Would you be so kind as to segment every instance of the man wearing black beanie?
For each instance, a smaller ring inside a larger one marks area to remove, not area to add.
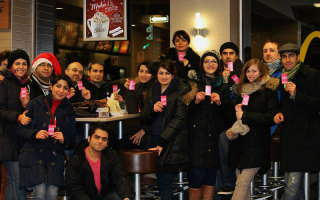
[[[222,73],[224,78],[224,82],[229,84],[230,88],[235,83],[231,77],[235,75],[238,77],[240,77],[243,65],[240,59],[238,59],[239,49],[237,45],[232,42],[227,42],[222,44],[220,48],[221,59],[224,69]],[[222,177],[222,182],[223,186],[221,188],[216,194],[223,195],[231,195],[234,189],[236,177],[234,170],[229,167],[228,162],[228,155],[229,141],[226,135],[226,130],[219,134],[219,146],[220,158],[221,166],[220,166]],[[233,71],[228,68],[228,64],[232,65]]]

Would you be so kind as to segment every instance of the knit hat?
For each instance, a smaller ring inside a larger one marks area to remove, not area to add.
[[[54,67],[53,68],[55,75],[61,74],[62,73],[60,64],[59,63],[55,56],[51,53],[41,53],[35,58],[32,64],[31,71],[31,73],[33,73],[41,63],[45,62],[50,64]]]
[[[223,44],[222,44],[220,48],[220,54],[222,55],[223,50],[226,49],[231,49],[235,51],[236,55],[240,54],[239,53],[239,49],[237,45],[232,42],[227,42]]]
[[[9,56],[8,58],[8,62],[7,69],[10,69],[12,66],[15,60],[19,59],[21,58],[26,60],[27,62],[28,68],[30,65],[30,60],[28,55],[25,51],[21,49],[17,49],[17,50],[12,51]]]
[[[287,43],[283,45],[279,48],[279,53],[281,54],[285,52],[293,52],[297,54],[299,54],[300,50],[297,44],[291,43]]]
[[[221,66],[221,61],[220,63],[221,57],[220,55],[217,51],[213,50],[209,50],[211,51],[207,51],[204,53],[203,54],[201,58],[201,63],[200,61],[201,65],[200,64],[201,68],[203,67],[204,59],[208,56],[212,56],[216,58],[218,65],[219,66]]]

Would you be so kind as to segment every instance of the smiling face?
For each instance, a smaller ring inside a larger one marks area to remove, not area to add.
[[[270,42],[268,42],[264,45],[263,50],[263,59],[265,63],[271,63],[280,58],[280,55],[278,51],[278,47],[277,44]]]
[[[90,76],[90,81],[92,81],[94,83],[100,83],[103,79],[104,73],[104,69],[103,65],[98,64],[94,64],[91,66],[91,70],[88,72],[89,78]]]
[[[169,85],[174,76],[175,75],[173,75],[165,69],[161,67],[160,67],[158,71],[157,76],[159,82],[162,87],[165,87]]]
[[[298,64],[300,59],[299,55],[295,54],[297,53],[291,52],[285,52],[281,54],[281,61],[283,65],[286,70],[290,71]]]
[[[35,71],[36,75],[40,77],[42,79],[46,80],[50,78],[52,74],[53,70],[53,66],[49,63],[45,62],[41,62],[43,63],[40,63],[37,67]]]
[[[217,71],[218,67],[218,63],[215,57],[211,56],[206,56],[203,63],[203,67],[205,74],[209,77],[214,77],[214,73]]]
[[[175,41],[174,39],[174,44],[177,51],[180,52],[186,52],[189,46],[189,44],[187,40],[180,35],[181,36],[176,36]]]
[[[82,80],[83,72],[83,67],[80,63],[76,62],[72,63],[71,63],[65,71],[65,74],[70,77],[70,79],[74,82]]]
[[[144,65],[140,65],[139,71],[138,72],[138,76],[141,83],[145,83],[149,82],[152,77],[152,75],[149,71],[147,67]]]
[[[16,60],[15,60],[12,66],[12,70],[14,71],[14,75],[19,78],[23,77],[27,72],[28,68],[28,64],[26,60],[24,59],[20,58]]]
[[[66,81],[62,79],[60,80],[52,86],[51,85],[52,94],[52,98],[55,100],[60,100],[64,99],[67,95],[69,91],[69,86],[67,82],[68,81]]]
[[[260,78],[261,74],[261,73],[258,68],[257,65],[252,65],[247,69],[246,74],[246,76],[248,80],[250,83],[253,82],[259,78]]]
[[[100,129],[96,129],[92,136],[88,136],[89,148],[94,151],[96,152],[100,152],[104,150],[108,145],[108,133],[105,131]]]

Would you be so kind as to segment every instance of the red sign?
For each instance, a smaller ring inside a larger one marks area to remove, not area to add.
[[[0,29],[9,29],[10,27],[10,1],[8,0],[0,0]]]
[[[127,21],[126,4],[126,0],[85,0],[84,3],[84,40],[87,41],[113,40],[127,40]]]

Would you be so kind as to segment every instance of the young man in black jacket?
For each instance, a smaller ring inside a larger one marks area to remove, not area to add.
[[[319,172],[320,168],[320,159],[319,161],[320,149],[319,143],[320,135],[320,118],[319,114],[320,108],[320,86],[319,82],[320,72],[306,65],[300,61],[299,53],[300,49],[296,44],[288,43],[281,46],[279,50],[281,57],[281,61],[284,67],[282,74],[286,74],[287,79],[287,83],[281,84],[280,91],[280,112],[274,116],[274,122],[280,126],[280,157],[281,169],[284,173],[286,186],[282,198],[283,200],[304,199],[303,184],[304,176],[304,172]]]
[[[89,132],[88,140],[80,143],[76,146],[73,156],[67,166],[66,175],[66,185],[71,200],[125,200],[129,200],[132,194],[125,172],[116,152],[109,147],[108,146],[108,138],[109,136],[106,125],[102,124],[96,124],[91,126]]]

